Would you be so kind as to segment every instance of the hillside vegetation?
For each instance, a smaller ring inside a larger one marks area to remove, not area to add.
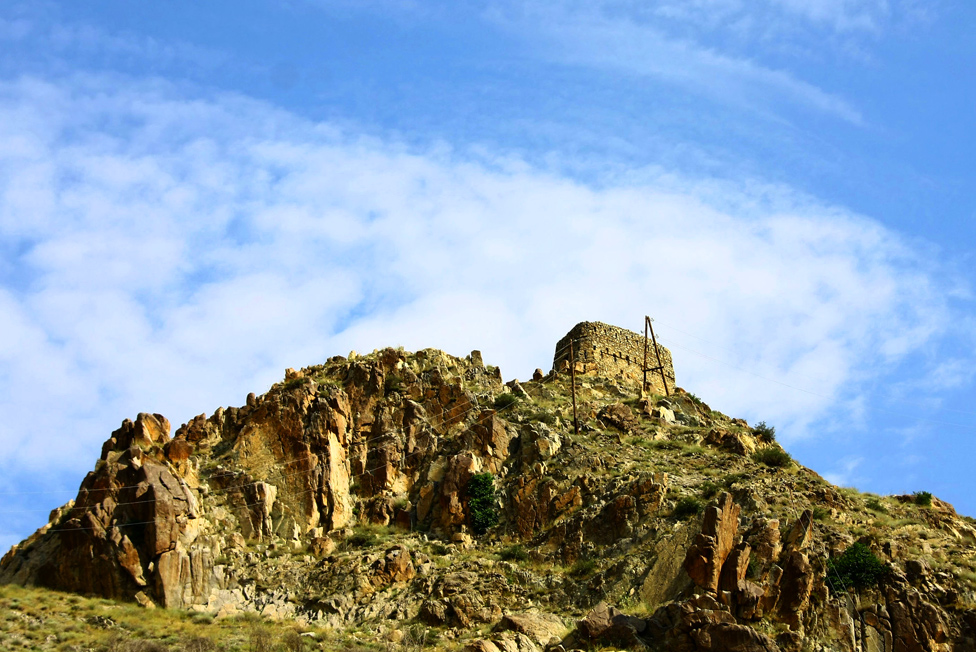
[[[113,433],[75,500],[1,561],[4,649],[113,650],[190,650],[411,649],[533,652],[541,649],[782,650],[976,650],[976,527],[932,495],[878,496],[835,487],[788,456],[767,424],[750,425],[712,410],[695,395],[647,396],[617,379],[581,374],[577,385],[580,431],[574,432],[570,374],[554,372],[527,382],[503,384],[499,370],[481,363],[479,354],[459,359],[431,349],[414,353],[387,349],[294,371],[262,396],[250,395],[246,405],[197,417],[171,437],[163,416],[143,414]],[[12,585],[29,585],[95,596],[99,599]]]

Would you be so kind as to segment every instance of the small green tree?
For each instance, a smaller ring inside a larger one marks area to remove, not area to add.
[[[916,505],[924,507],[930,507],[932,504],[932,499],[933,497],[931,493],[927,491],[917,491],[912,494],[914,502]]]
[[[494,477],[491,472],[473,475],[467,488],[468,502],[469,522],[475,534],[481,535],[499,522],[499,515],[495,503]]]
[[[842,588],[853,588],[861,590],[875,585],[889,573],[889,566],[872,553],[869,547],[856,541],[843,554],[828,561],[828,580],[839,579],[843,584]]]
[[[761,421],[752,428],[753,434],[759,439],[764,442],[771,443],[775,441],[775,427],[767,425],[764,421]]]

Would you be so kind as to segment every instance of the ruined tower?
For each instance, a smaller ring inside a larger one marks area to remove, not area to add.
[[[581,322],[576,325],[557,343],[552,367],[558,371],[563,361],[571,363],[569,345],[572,340],[578,373],[617,378],[640,384],[643,376],[645,338],[642,334],[599,322]],[[658,349],[669,391],[674,392],[675,376],[670,351],[658,343]],[[660,372],[654,371],[646,374],[650,392],[665,394]],[[653,342],[647,341],[647,363],[650,368],[658,367]]]

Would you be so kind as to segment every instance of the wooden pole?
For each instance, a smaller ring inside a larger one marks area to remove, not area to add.
[[[650,332],[654,345],[655,352],[658,362],[658,366],[667,397],[670,396],[666,376],[665,376],[663,364],[661,360],[659,351],[653,329],[652,320],[648,317],[646,317],[646,325],[650,328]]]
[[[641,394],[642,398],[647,388],[647,363],[648,341],[648,331],[649,317],[645,315],[645,324],[643,362],[643,378]]]
[[[574,431],[577,436],[579,435],[579,427],[577,413],[576,388],[575,363],[575,356],[574,351],[573,342],[571,339],[570,344],[570,363],[572,383],[572,397],[573,407],[574,427]]]

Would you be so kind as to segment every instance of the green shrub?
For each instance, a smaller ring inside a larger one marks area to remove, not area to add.
[[[649,443],[649,447],[656,450],[675,451],[684,450],[687,445],[679,441],[671,440],[654,440]]]
[[[764,464],[770,467],[785,467],[790,465],[793,461],[790,455],[785,451],[780,448],[767,448],[756,451],[752,456],[752,460]]]
[[[884,514],[888,514],[888,509],[882,504],[878,498],[872,497],[866,501],[866,506],[869,510]]]
[[[402,393],[404,387],[402,378],[396,375],[391,374],[385,378],[384,387],[384,394],[397,393]]]
[[[734,484],[751,478],[751,475],[747,473],[732,473],[724,476],[721,482],[725,488],[731,488]]]
[[[286,381],[283,381],[280,388],[284,391],[289,391],[305,384],[307,379],[303,375]]]
[[[191,622],[196,624],[207,625],[212,623],[214,619],[214,614],[207,612],[194,612],[190,617]]]
[[[758,561],[755,557],[750,557],[747,567],[746,574],[746,578],[753,580],[758,578],[760,574],[761,570],[760,565]]]
[[[677,502],[671,514],[676,518],[682,519],[702,513],[704,509],[704,504],[697,498],[689,496],[681,497]]]
[[[761,421],[752,428],[752,431],[755,436],[762,441],[767,443],[771,443],[775,441],[775,427],[767,425],[764,421]]]
[[[289,652],[304,652],[307,648],[306,642],[305,640],[298,631],[293,630],[286,633],[283,638],[284,648]]]
[[[869,547],[858,542],[853,544],[841,555],[828,561],[828,579],[832,582],[839,580],[843,585],[839,589],[854,588],[859,590],[873,586],[882,580],[889,572],[889,566],[872,553]]]
[[[489,472],[474,475],[469,482],[467,491],[468,495],[469,521],[474,533],[480,535],[498,523],[499,515],[495,503],[494,476]]]
[[[493,406],[495,410],[504,410],[514,405],[520,401],[519,397],[511,393],[504,393],[499,395],[494,399]]]
[[[932,503],[932,499],[933,497],[931,493],[926,491],[917,491],[912,494],[915,504],[922,507],[930,507]]]
[[[557,417],[554,413],[544,410],[540,410],[533,413],[528,419],[532,421],[542,422],[551,427],[556,425]]]
[[[522,545],[516,544],[502,549],[498,554],[500,559],[507,561],[516,561],[520,562],[528,560],[529,556],[528,553]]]
[[[449,554],[451,548],[441,543],[433,543],[430,549],[433,555],[442,556]]]
[[[267,627],[260,623],[254,623],[249,632],[249,640],[252,652],[272,652],[275,645],[274,637],[271,631]]]
[[[819,506],[815,506],[812,511],[812,516],[814,520],[822,521],[828,517],[830,513],[827,509]]]
[[[713,481],[708,480],[699,485],[699,492],[703,499],[709,499],[716,495],[722,487]]]
[[[591,559],[580,558],[574,563],[569,572],[570,576],[578,578],[584,577],[590,575],[596,568],[596,562]]]
[[[379,539],[375,533],[368,531],[360,531],[354,533],[347,539],[348,545],[359,548],[366,547],[371,547],[375,545],[379,542]]]

